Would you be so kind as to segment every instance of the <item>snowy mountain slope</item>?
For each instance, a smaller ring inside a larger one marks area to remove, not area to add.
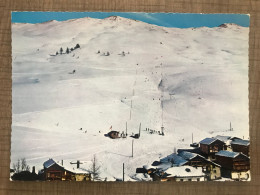
[[[35,165],[38,169],[42,168],[43,162],[49,158],[66,161],[77,160],[89,162],[95,153],[101,165],[101,177],[110,180],[117,178],[122,178],[122,162],[126,165],[126,181],[135,176],[135,169],[145,164],[150,164],[159,158],[172,153],[174,148],[186,147],[190,144],[192,132],[196,141],[208,136],[220,135],[233,135],[248,138],[248,28],[227,24],[226,27],[181,29],[161,27],[120,17],[110,17],[105,19],[85,18],[61,22],[53,21],[40,24],[12,24],[13,72],[13,111],[11,161],[15,162],[18,158],[25,157],[31,166]],[[126,121],[128,126],[128,134],[138,133],[139,123],[143,124],[140,139],[134,141],[134,158],[131,157],[131,150],[132,138],[112,140],[104,136],[112,125],[113,129],[121,132],[125,131]],[[62,46],[64,53],[67,47],[73,48],[78,42],[81,47],[68,54],[54,55]],[[157,134],[150,134],[144,129],[148,128],[159,131],[163,122],[165,129],[165,137]],[[235,131],[227,131],[230,120]],[[102,55],[110,52],[109,56]]]

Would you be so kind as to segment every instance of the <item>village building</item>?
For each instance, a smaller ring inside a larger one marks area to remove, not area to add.
[[[112,139],[120,138],[119,133],[118,131],[110,131],[107,135]]]
[[[234,152],[241,152],[247,156],[251,155],[249,154],[250,150],[249,151],[250,142],[249,140],[235,139],[234,138],[231,142],[231,147]]]
[[[44,176],[44,180],[72,180],[73,174],[73,173],[65,169],[54,161],[53,159],[49,159],[43,163],[44,171],[43,170]]]
[[[199,167],[195,168],[190,166],[181,166],[177,167],[171,167],[165,170],[163,170],[159,171],[154,174],[153,179],[155,181],[177,181],[175,182],[184,181],[205,181],[205,176],[206,178],[205,172],[204,174],[201,167]]]
[[[180,152],[179,155],[181,157],[187,161],[184,165],[188,165],[194,167],[202,167],[202,170],[206,175],[207,180],[213,180],[220,179],[221,177],[221,166],[218,164],[208,160],[204,157],[198,154],[184,151],[182,152]]]
[[[238,141],[243,139],[237,137],[225,136],[218,135],[213,138],[218,139],[219,139],[219,140],[224,142],[226,146],[224,149],[228,151],[232,151],[230,152],[234,151],[231,145],[232,142],[236,140]],[[243,152],[241,151],[240,151],[239,148],[237,152]],[[249,143],[249,141],[245,140],[243,141],[245,141]]]
[[[225,143],[222,141],[218,139],[214,138],[206,138],[201,141],[200,142],[200,149],[202,153],[206,155],[209,160],[214,161],[215,159],[215,153],[216,153],[222,150],[226,150],[227,149]]]
[[[224,151],[223,150],[216,153],[216,162],[222,166],[221,171],[223,173],[221,173],[223,177],[227,177],[236,180],[249,180],[250,178],[250,158],[242,153],[226,151]]]
[[[77,168],[73,168],[71,164],[69,165],[65,168],[65,166],[63,166],[63,160],[61,164],[56,162],[52,159],[49,159],[43,163],[43,166],[44,168],[42,172],[44,176],[43,177],[44,180],[56,180],[69,181],[73,180],[78,181],[83,181],[83,180],[87,181],[91,179],[91,174],[86,170],[79,168],[79,164],[77,164]]]
[[[218,135],[218,136],[211,138],[206,138],[201,141],[199,147],[196,147],[184,149],[178,149],[177,152],[179,153],[173,153],[163,158],[158,161],[154,161],[151,165],[146,165],[141,168],[137,169],[136,173],[149,174],[151,178],[155,181],[194,181],[197,179],[201,181],[210,180],[218,180],[222,178],[236,180],[250,180],[250,158],[244,154],[249,154],[249,148],[250,142],[236,137],[226,136],[222,136]],[[200,169],[203,174],[203,179],[194,177],[196,175],[188,174],[190,178],[183,175],[179,175],[171,170],[181,170],[187,166],[191,167],[195,169]]]
[[[196,168],[201,166],[203,173],[205,173],[207,181],[208,180],[213,180],[220,179],[221,177],[221,166],[218,164],[210,161],[204,157],[198,154],[185,151],[181,150],[180,152],[178,149],[179,153],[178,154],[174,153],[165,157],[161,159],[160,160],[159,164],[155,166],[145,166],[147,173],[151,175],[152,176],[156,171],[161,170],[165,170],[171,167],[186,166],[191,166]]]

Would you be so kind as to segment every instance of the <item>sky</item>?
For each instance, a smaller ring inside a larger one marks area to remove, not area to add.
[[[181,28],[200,27],[206,26],[207,27],[215,27],[220,25],[224,23],[234,23],[245,27],[249,27],[250,16],[246,14],[200,14],[162,13],[154,13],[132,12],[12,12],[12,23],[40,23],[52,20],[62,21],[72,19],[87,17],[97,18],[102,19],[114,15],[123,17],[142,21],[147,23],[154,24],[160,26]]]

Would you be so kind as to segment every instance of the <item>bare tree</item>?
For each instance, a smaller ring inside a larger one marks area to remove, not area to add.
[[[21,158],[23,159],[18,159],[16,163],[13,163],[13,168],[15,173],[18,173],[22,171],[30,171],[30,168],[28,164],[27,163],[25,158]]]
[[[91,163],[90,171],[92,175],[92,180],[94,181],[98,179],[99,178],[100,170],[100,165],[98,164],[96,156],[94,154],[92,161],[91,159],[92,165]]]
[[[21,170],[24,171],[30,171],[30,168],[28,164],[27,163],[25,158],[22,158],[21,161]]]
[[[21,162],[20,164],[20,159],[18,159],[16,163],[13,163],[13,168],[15,173],[19,173],[20,172]]]

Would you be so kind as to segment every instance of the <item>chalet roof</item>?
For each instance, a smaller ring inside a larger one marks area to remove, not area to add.
[[[237,157],[240,153],[236,152],[226,151],[222,150],[220,151],[214,155],[222,156],[226,157],[233,158]]]
[[[186,160],[190,160],[196,157],[197,156],[199,155],[197,154],[185,151],[180,152],[179,154],[182,158]]]
[[[172,167],[166,170],[165,172],[171,177],[191,177],[200,176],[204,176],[206,175],[202,172],[202,168],[200,167],[195,168],[190,166],[182,166],[178,167]]]
[[[174,156],[174,152],[173,154],[171,154],[165,157],[160,159],[160,162],[163,163],[169,162],[173,160]]]
[[[224,136],[218,135],[214,137],[214,138],[224,142],[226,142],[232,138],[231,136]]]
[[[178,153],[180,153],[184,151],[194,153],[199,154],[203,156],[203,154],[200,149],[201,148],[197,147],[195,148],[182,149],[178,149],[177,152]]]
[[[43,163],[44,168],[48,168],[57,163],[52,159],[50,159],[46,161]]]
[[[216,138],[206,138],[204,139],[198,143],[202,144],[209,145],[218,140],[224,143],[224,142]]]
[[[185,164],[185,163],[189,161],[186,160],[182,157],[174,153],[170,155],[168,155],[168,156],[161,159],[160,160],[161,163],[166,163],[170,162],[176,166],[181,166]]]
[[[120,133],[117,131],[113,130],[108,133]]]
[[[249,146],[250,145],[250,141],[249,140],[235,139],[230,143],[233,144],[247,146]]]
[[[174,164],[178,165],[176,166],[181,166],[188,162],[187,160],[186,160],[182,157],[176,154],[175,153],[174,162],[173,160]]]
[[[178,154],[181,156],[185,161],[186,159],[186,162],[193,159],[194,158],[198,156],[199,157],[210,163],[215,165],[221,167],[220,165],[214,162],[210,161],[203,156],[199,155],[200,154],[192,153],[187,151],[183,151]]]

